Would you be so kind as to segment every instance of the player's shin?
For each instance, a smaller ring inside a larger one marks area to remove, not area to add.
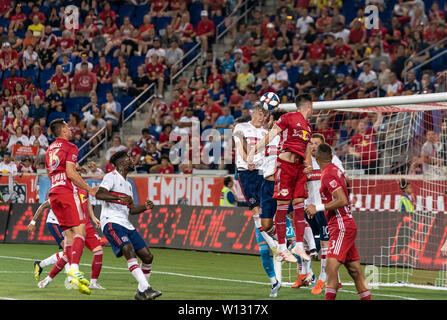
[[[56,253],[55,253],[49,257],[41,261],[40,262],[39,264],[41,268],[44,268],[49,265],[54,265],[57,261],[63,254],[63,252],[58,252]]]
[[[132,258],[132,259],[127,260],[128,269],[137,281],[138,283],[138,291],[143,292],[147,290],[150,286],[143,272],[140,267],[136,258]]]
[[[152,264],[141,263],[141,268],[147,280],[148,281],[149,281],[151,273],[152,265]]]
[[[68,262],[68,259],[63,254],[56,262],[51,270],[49,274],[49,277],[52,279],[63,269]]]
[[[283,251],[287,249],[286,242],[286,216],[288,212],[288,204],[278,204],[277,207],[276,213],[274,219],[277,236],[278,237],[279,251]]]
[[[277,249],[276,242],[275,244],[274,239],[263,230],[260,217],[258,216],[260,215],[254,215],[252,216],[255,226],[261,234],[266,242],[267,242],[268,246],[274,251]]]
[[[79,270],[79,264],[83,251],[85,244],[85,237],[79,234],[76,234],[73,239],[72,250],[72,261],[71,266],[75,271]]]
[[[92,284],[96,283],[102,268],[103,256],[103,250],[100,250],[93,253],[93,258],[91,268],[91,284]]]
[[[300,203],[295,203],[293,206],[293,222],[295,229],[295,233],[297,245],[303,245],[305,226],[306,223],[304,213],[305,215],[304,208],[304,202],[298,202]]]

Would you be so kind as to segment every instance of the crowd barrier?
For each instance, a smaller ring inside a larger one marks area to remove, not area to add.
[[[250,211],[246,208],[239,207],[231,208],[220,207],[174,206],[156,206],[150,211],[130,217],[131,221],[147,243],[149,247],[182,249],[247,254],[259,254],[255,236],[255,230]],[[440,270],[445,263],[445,259],[440,255],[440,249],[447,236],[446,214],[439,214],[428,217],[413,218],[412,227],[416,231],[409,235],[406,230],[404,218],[400,213],[392,212],[360,212],[356,211],[353,215],[358,227],[356,244],[359,250],[362,264],[377,264],[379,257],[385,257],[397,264],[403,263],[412,255],[415,259],[415,267],[433,270]],[[47,212],[46,210],[36,225],[36,231],[30,236],[26,230],[38,204],[14,204],[0,206],[0,242],[5,243],[26,243],[55,244],[45,224]],[[99,219],[101,206],[94,206],[95,214]],[[410,255],[408,250],[417,250],[417,254]],[[105,239],[100,231],[101,236]]]

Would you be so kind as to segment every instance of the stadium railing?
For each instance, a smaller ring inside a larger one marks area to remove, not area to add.
[[[107,132],[106,127],[104,127],[83,144],[79,150],[89,147],[91,142],[96,138],[100,138],[100,140],[94,147],[87,151],[87,153],[78,161],[81,165],[85,159],[97,149],[105,142],[107,141],[108,136]]]
[[[421,55],[426,53],[426,52],[431,50],[436,47],[441,45],[447,42],[447,37],[446,37],[420,51],[413,56],[408,57],[405,61],[404,66],[405,66],[413,59]],[[406,70],[404,74],[404,80],[406,83],[408,73],[410,70]],[[414,69],[410,69],[412,70]]]

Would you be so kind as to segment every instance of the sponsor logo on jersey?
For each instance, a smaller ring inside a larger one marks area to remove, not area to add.
[[[123,236],[122,238],[121,236],[121,240],[124,242],[129,242],[129,240],[127,236]]]
[[[332,188],[336,188],[337,186],[338,185],[336,180],[333,180],[329,183]]]

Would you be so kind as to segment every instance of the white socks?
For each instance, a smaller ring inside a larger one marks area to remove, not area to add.
[[[127,260],[128,269],[132,274],[137,281],[138,283],[138,289],[141,293],[142,292],[146,291],[150,286],[143,272],[140,267],[136,258],[132,259]]]
[[[48,265],[52,265],[56,263],[59,258],[63,253],[64,252],[58,252],[43,260],[39,263],[40,267],[43,268],[47,267]]]
[[[317,248],[316,247],[314,236],[311,227],[307,224],[304,230],[304,239],[306,242],[309,248],[309,252]]]
[[[258,229],[266,242],[267,242],[268,246],[272,249],[276,247],[276,245],[272,237],[268,235],[265,231],[260,231],[264,229],[262,229],[261,219],[260,219],[259,215],[253,215],[252,217],[256,228]]]

